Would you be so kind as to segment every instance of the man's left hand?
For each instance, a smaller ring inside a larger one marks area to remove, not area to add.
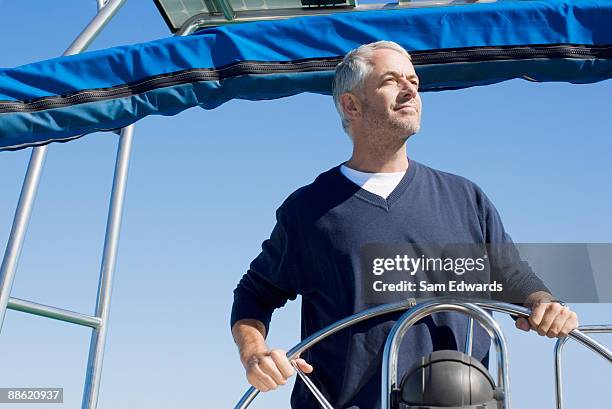
[[[538,332],[541,337],[545,335],[550,338],[560,337],[565,337],[570,332],[578,326],[578,319],[577,314],[558,302],[554,302],[552,297],[549,293],[543,292],[535,292],[529,296],[524,304],[532,309],[531,316],[527,319],[522,317],[517,319],[515,324],[517,328],[527,332],[531,329]]]

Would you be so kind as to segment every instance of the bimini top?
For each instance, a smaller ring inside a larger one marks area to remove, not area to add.
[[[421,80],[421,91],[448,90],[495,83],[515,78],[537,81],[594,82],[612,78],[612,0],[586,0],[564,1],[543,0],[487,3],[462,6],[357,12],[248,23],[209,28],[185,37],[176,37],[53,59],[9,69],[0,69],[0,150],[11,150],[73,139],[87,133],[124,127],[148,115],[174,115],[193,106],[212,109],[232,99],[257,100],[279,98],[304,92],[330,94],[334,69],[346,52],[362,44],[378,40],[394,40],[411,52],[414,65]]]

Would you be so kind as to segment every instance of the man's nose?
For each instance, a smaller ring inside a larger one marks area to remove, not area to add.
[[[402,96],[410,99],[415,97],[418,91],[417,86],[411,81],[407,79],[402,79],[400,83],[402,88],[401,89],[401,94]]]

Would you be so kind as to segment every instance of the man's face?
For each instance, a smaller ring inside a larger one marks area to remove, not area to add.
[[[401,138],[407,138],[418,131],[420,127],[421,101],[418,91],[419,80],[410,59],[399,52],[389,49],[380,49],[374,51],[371,58],[372,70],[365,80],[361,95],[363,114],[363,125],[365,129],[387,130],[392,134],[396,134]]]

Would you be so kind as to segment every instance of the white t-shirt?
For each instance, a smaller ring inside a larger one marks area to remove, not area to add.
[[[342,165],[340,169],[342,174],[354,183],[366,190],[382,197],[386,199],[389,195],[397,186],[407,171],[387,173],[368,173],[355,170],[344,165]]]

